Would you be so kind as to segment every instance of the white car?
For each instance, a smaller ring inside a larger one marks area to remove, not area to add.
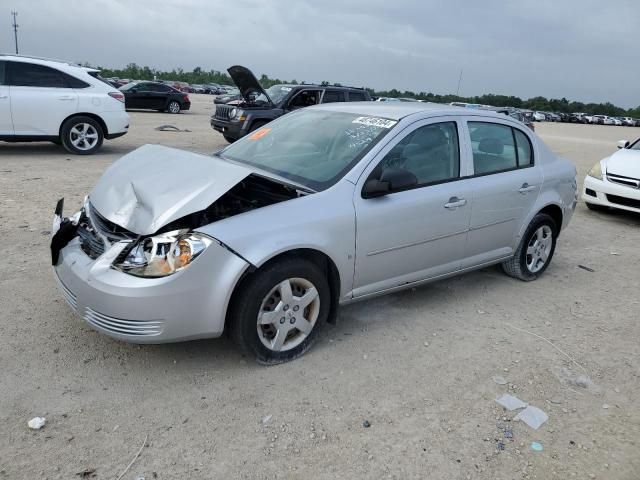
[[[610,125],[614,125],[615,123],[614,119],[611,117],[604,115],[593,115],[592,118],[591,123],[597,124]]]
[[[48,141],[63,145],[65,149],[74,154],[92,154],[102,145],[104,139],[112,139],[127,134],[129,126],[129,117],[125,110],[124,95],[99,77],[97,70],[62,62],[31,57],[8,55],[0,55],[0,140],[9,142]]]
[[[620,140],[618,144],[619,151],[597,163],[589,172],[585,178],[582,197],[589,209],[594,210],[604,210],[609,207],[640,213],[640,139],[630,145],[627,140]]]
[[[636,122],[633,118],[629,117],[621,117],[622,124],[625,126],[636,126]]]
[[[533,119],[536,121],[544,121],[546,120],[546,116],[543,112],[539,112],[537,111],[533,113]]]

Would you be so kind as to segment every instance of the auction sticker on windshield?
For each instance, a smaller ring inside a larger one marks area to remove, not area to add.
[[[379,127],[388,129],[393,127],[397,122],[397,121],[376,117],[369,117],[364,116],[356,118],[351,122],[353,123]]]
[[[259,130],[252,134],[249,138],[252,140],[257,140],[263,137],[268,134],[271,130],[271,128],[264,128]]]

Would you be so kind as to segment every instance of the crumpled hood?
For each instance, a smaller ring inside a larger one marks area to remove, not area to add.
[[[124,156],[109,167],[98,181],[89,196],[90,201],[98,213],[110,221],[139,235],[147,235],[155,233],[161,227],[188,214],[205,209],[233,187],[252,173],[251,169],[212,157],[156,145],[145,145]]]
[[[621,149],[610,157],[606,163],[606,171],[612,174],[639,179],[640,177],[640,150]]]

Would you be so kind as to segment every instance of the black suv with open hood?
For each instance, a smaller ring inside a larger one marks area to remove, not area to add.
[[[222,133],[227,141],[232,142],[261,127],[270,121],[275,119],[290,111],[321,103],[365,101],[370,101],[371,97],[365,89],[339,86],[324,86],[305,84],[300,85],[288,84],[275,85],[265,90],[250,70],[241,66],[232,66],[227,71],[238,88],[242,99],[225,105],[217,104],[211,119],[212,128]]]

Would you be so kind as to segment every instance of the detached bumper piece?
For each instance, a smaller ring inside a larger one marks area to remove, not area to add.
[[[59,228],[52,236],[50,248],[51,248],[52,264],[54,266],[58,265],[60,251],[74,238],[77,236],[78,225],[68,218],[63,218],[62,216],[64,205],[64,198],[61,198],[57,203],[54,215],[54,228]]]

